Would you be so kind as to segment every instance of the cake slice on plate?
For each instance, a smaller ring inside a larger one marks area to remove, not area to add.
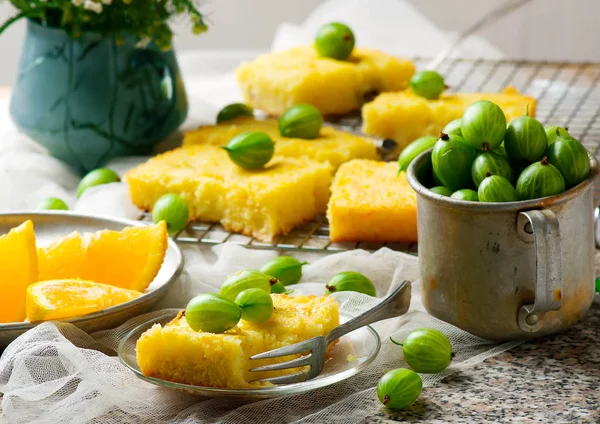
[[[235,388],[255,388],[270,383],[250,383],[254,380],[299,372],[299,368],[277,371],[249,373],[250,368],[294,359],[290,357],[252,361],[249,359],[252,355],[292,344],[318,336],[328,335],[339,323],[339,306],[332,297],[290,296],[282,294],[271,294],[274,305],[273,314],[269,320],[263,323],[252,323],[242,320],[233,329],[221,334],[194,331],[189,327],[182,312],[172,321],[164,326],[156,324],[144,333],[137,342],[137,360],[141,370],[144,375],[180,383],[208,387]]]

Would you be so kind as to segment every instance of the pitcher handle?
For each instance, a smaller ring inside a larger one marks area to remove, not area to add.
[[[524,236],[532,239],[535,244],[536,258],[536,282],[534,303],[522,305],[518,314],[518,325],[524,332],[535,332],[543,327],[543,318],[546,312],[560,310],[562,303],[562,252],[558,219],[551,210],[532,210],[519,213],[518,219],[519,231],[525,232]]]

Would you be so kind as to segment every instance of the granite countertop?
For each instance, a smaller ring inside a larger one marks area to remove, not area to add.
[[[424,389],[422,394],[415,404],[404,410],[392,413],[383,412],[363,420],[364,424],[403,422],[432,423],[500,423],[504,422],[531,423],[600,423],[600,303],[596,300],[589,312],[579,323],[559,334],[524,343],[509,351],[488,359],[473,367],[463,369],[445,379],[436,386]],[[600,275],[600,254],[596,253],[596,275]]]

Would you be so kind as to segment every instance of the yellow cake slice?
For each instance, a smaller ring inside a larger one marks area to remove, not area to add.
[[[285,234],[295,227],[325,212],[333,170],[329,164],[306,159],[275,158],[262,170],[244,170],[231,161],[224,150],[212,145],[193,145],[179,148],[157,156],[128,172],[125,176],[133,203],[144,210],[151,210],[157,199],[168,192],[181,195],[188,204],[191,219],[221,223],[227,230],[252,236],[262,241],[270,242],[278,235]]]
[[[307,103],[319,109],[323,115],[342,115],[359,109],[374,92],[396,91],[406,88],[415,70],[414,64],[408,60],[395,57],[376,50],[356,48],[348,59],[343,61],[319,57],[312,45],[263,55],[251,62],[240,65],[236,72],[237,80],[247,103],[272,115],[278,116],[293,105]]]
[[[417,238],[416,194],[408,184],[405,173],[398,174],[398,165],[394,162],[382,162],[356,159],[343,164],[337,172],[331,188],[331,195],[327,213],[330,229],[330,240],[335,241],[401,242],[416,242]]]
[[[278,156],[299,158],[303,157],[323,162],[328,161],[335,169],[343,163],[356,158],[375,159],[379,158],[374,140],[334,129],[330,127],[323,127],[319,137],[311,140],[282,137],[279,133],[278,121],[273,119],[260,120],[250,117],[240,117],[217,125],[203,126],[184,135],[184,145],[204,144],[219,145],[226,145],[232,138],[241,133],[249,131],[260,131],[268,134],[275,143],[275,155]]]
[[[362,108],[363,128],[364,133],[383,138],[389,138],[395,140],[399,145],[400,151],[408,144],[418,138],[427,135],[437,136],[446,124],[455,119],[462,117],[465,109],[475,101],[484,99],[489,100],[499,105],[505,113],[508,121],[525,114],[529,105],[529,116],[535,116],[536,98],[522,95],[513,88],[507,88],[501,93],[470,93],[442,94],[438,100],[430,100],[414,95],[411,90],[391,93],[383,93]]]
[[[141,370],[144,375],[181,383],[201,386],[231,388],[249,388],[258,387],[262,383],[251,383],[252,380],[277,376],[295,372],[299,369],[254,373],[248,372],[250,368],[277,362],[273,360],[249,361],[252,355],[296,343],[313,337],[326,335],[339,325],[339,309],[337,303],[329,296],[290,296],[282,294],[272,294],[274,309],[272,317],[264,323],[250,323],[241,319],[237,326],[223,334],[196,332],[189,327],[182,313],[164,327],[157,323],[144,333],[137,342],[137,360]],[[276,360],[279,362],[291,359],[289,356]]]

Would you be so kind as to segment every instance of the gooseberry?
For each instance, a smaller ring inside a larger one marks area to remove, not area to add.
[[[251,322],[265,322],[270,318],[273,312],[273,303],[270,293],[261,289],[255,288],[251,288],[242,291],[235,297],[235,303],[240,307],[243,320]]]
[[[538,161],[541,159],[548,146],[548,139],[546,133],[542,124],[534,118],[527,116],[522,116],[510,122],[506,132],[504,144],[506,151],[511,162],[518,164],[523,164]]]
[[[285,111],[278,121],[280,136],[291,138],[313,139],[319,136],[324,120],[319,110],[314,106],[306,104],[302,104],[293,106]]]
[[[365,276],[358,272],[348,271],[346,272],[341,272],[333,276],[326,286],[326,290],[327,294],[331,294],[335,292],[346,291],[353,291],[365,294],[371,296],[376,296],[376,289],[372,282]]]
[[[434,193],[442,196],[446,196],[448,197],[452,195],[453,194],[452,190],[447,187],[443,186],[436,186],[429,189],[429,190]]]
[[[41,201],[37,204],[36,209],[41,210],[69,210],[68,205],[62,200],[58,198],[54,197],[50,197]]]
[[[234,163],[242,168],[251,170],[263,168],[271,159],[274,154],[274,143],[269,135],[263,132],[255,131],[250,131],[238,135],[232,138],[226,146],[221,146],[228,154],[230,158]]]
[[[422,392],[422,379],[418,374],[411,370],[403,368],[399,368],[390,371],[382,376],[377,385],[377,396],[384,406],[390,409],[401,409],[410,405],[416,401]]]
[[[573,187],[577,185],[588,177],[591,169],[587,150],[579,141],[569,136],[566,137],[560,136],[556,138],[554,143],[549,146],[548,153],[548,159],[549,163],[556,167],[560,172],[564,178],[567,188]]]
[[[430,100],[437,99],[446,88],[446,85],[443,77],[437,72],[429,70],[426,70],[415,73],[410,80],[410,86],[412,90],[416,95]]]
[[[516,185],[516,190],[519,200],[524,200],[541,198],[557,194],[563,192],[566,187],[564,178],[558,169],[549,162],[547,157],[543,157],[541,161],[533,163],[523,170],[518,179]]]
[[[478,187],[486,176],[491,175],[498,175],[505,178],[510,182],[514,182],[514,173],[512,167],[506,158],[495,152],[484,152],[477,156],[472,165],[471,174],[475,186]]]
[[[253,117],[253,109],[247,105],[242,103],[234,103],[226,106],[221,109],[218,113],[216,120],[217,124],[233,119],[240,116],[244,116]]]
[[[508,180],[498,175],[489,175],[481,182],[477,191],[480,202],[510,202],[517,201],[517,194],[514,187],[512,185]]]
[[[271,286],[277,283],[277,279],[256,270],[241,270],[227,277],[220,290],[220,295],[231,300],[235,300],[238,294],[243,291],[252,288],[258,288],[270,294]]]
[[[462,120],[463,119],[459,118],[450,122],[443,128],[442,133],[444,133],[450,135],[458,135],[462,137],[462,129],[461,131],[462,124]]]
[[[202,293],[191,299],[185,310],[185,318],[189,326],[195,331],[201,331],[215,333],[222,333],[234,327],[240,320],[242,313],[241,309],[235,302],[213,293]]]
[[[84,176],[78,185],[77,190],[77,196],[78,198],[82,195],[84,191],[91,187],[108,183],[119,182],[120,178],[116,172],[110,169],[106,168],[99,168],[89,172],[89,173]]]
[[[441,332],[437,330],[428,328],[422,328],[411,331],[402,344],[390,338],[393,343],[402,346],[403,355],[406,362],[418,373],[439,373],[446,369],[454,356],[451,344],[447,337]]]
[[[319,56],[340,60],[344,60],[351,54],[355,44],[355,38],[353,32],[347,25],[337,22],[333,22],[323,26],[318,30],[315,41],[315,48]]]
[[[469,189],[462,189],[452,193],[450,197],[460,200],[469,201],[479,201],[479,199],[476,191]]]
[[[260,270],[263,273],[275,278],[284,285],[288,285],[297,284],[300,280],[302,276],[302,267],[308,263],[306,262],[301,262],[290,256],[278,256],[263,265]],[[273,292],[273,286],[270,291]]]
[[[501,108],[496,104],[487,100],[479,100],[467,107],[462,117],[461,131],[465,141],[478,150],[487,151],[496,149],[502,142],[505,136],[507,123],[505,115]]]
[[[414,141],[404,148],[400,154],[398,159],[399,171],[406,171],[411,162],[418,156],[422,153],[430,149],[436,144],[437,138],[433,136],[424,136]]]
[[[173,233],[181,231],[187,224],[189,216],[189,209],[185,200],[179,195],[173,193],[169,193],[160,197],[155,203],[152,210],[152,220],[156,223],[164,220],[167,225],[168,232]]]

